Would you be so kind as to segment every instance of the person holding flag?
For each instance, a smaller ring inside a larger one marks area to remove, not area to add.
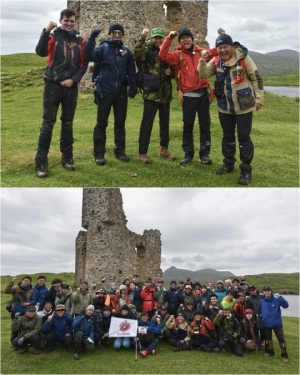
[[[156,324],[149,321],[149,313],[145,311],[141,313],[141,317],[138,323],[137,332],[137,336],[133,339],[131,345],[136,347],[136,355],[138,348],[142,358],[145,358],[149,354],[155,355],[155,347],[159,344],[159,340],[155,335],[160,335],[162,330],[161,319],[159,315],[156,316]]]

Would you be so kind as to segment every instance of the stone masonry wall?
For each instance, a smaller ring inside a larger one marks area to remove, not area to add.
[[[77,19],[76,28],[84,38],[88,38],[92,29],[98,28],[103,29],[96,41],[98,44],[107,38],[109,25],[113,23],[121,23],[125,28],[124,43],[132,49],[137,38],[144,28],[164,27],[166,36],[172,30],[178,30],[183,27],[189,27],[194,35],[194,43],[203,46],[209,46],[205,40],[207,33],[208,5],[208,1],[199,1],[195,0],[183,1],[138,1],[116,0],[75,1],[70,0],[67,2],[68,6],[76,11]],[[80,84],[80,90],[92,90],[93,86],[91,82],[91,73],[87,72]],[[172,44],[172,48],[176,48],[177,44],[177,40]]]
[[[139,274],[142,281],[147,277],[162,276],[162,271],[160,267],[161,261],[161,235],[159,230],[145,230],[142,235],[136,234],[130,231],[126,226],[127,222],[123,209],[123,204],[120,189],[112,188],[83,188],[83,194],[82,217],[82,225],[87,231],[80,231],[76,239],[76,265],[75,274],[77,283],[86,279],[91,284],[98,284],[102,277],[106,277],[108,282],[114,281],[120,284],[126,276],[131,278],[135,273]]]

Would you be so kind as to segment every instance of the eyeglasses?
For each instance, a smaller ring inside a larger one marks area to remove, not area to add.
[[[116,30],[112,31],[112,35],[115,36],[119,35],[117,36],[123,36],[123,32],[121,31],[114,31]]]

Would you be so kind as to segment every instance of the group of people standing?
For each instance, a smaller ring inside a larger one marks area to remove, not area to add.
[[[263,345],[265,349],[265,356],[274,356],[274,349],[272,331],[274,331],[280,346],[282,361],[287,363],[288,357],[281,316],[281,308],[288,308],[288,303],[282,296],[273,293],[270,287],[264,286],[261,295],[254,285],[248,285],[247,281],[238,279],[218,280],[216,286],[211,280],[207,285],[194,282],[189,278],[184,282],[171,281],[169,288],[165,287],[162,278],[154,282],[150,279],[145,280],[143,286],[139,281],[139,275],[134,275],[133,279],[127,278],[118,286],[114,281],[107,287],[103,278],[100,289],[91,293],[87,282],[83,281],[74,293],[69,284],[63,284],[60,279],[54,279],[48,289],[46,285],[46,277],[40,274],[35,285],[31,285],[32,277],[26,276],[15,286],[16,277],[5,288],[4,293],[13,295],[9,310],[12,318],[11,335],[12,348],[21,354],[27,351],[31,344],[34,348],[34,354],[40,354],[44,348],[46,355],[54,351],[56,342],[67,351],[74,344],[74,359],[80,359],[80,355],[84,349],[91,350],[100,345],[106,348],[111,340],[115,349],[136,347],[143,358],[156,353],[155,349],[162,339],[172,345],[173,351],[197,349],[206,352],[215,352],[231,350],[235,355],[242,356],[244,351],[258,352]],[[137,336],[110,338],[109,331],[112,317],[138,320]]]
[[[95,102],[97,106],[97,119],[93,135],[95,163],[100,166],[106,165],[106,130],[110,113],[112,108],[114,113],[114,156],[125,163],[131,159],[126,153],[125,133],[128,99],[136,96],[138,86],[143,90],[144,107],[139,136],[139,160],[143,165],[150,162],[148,151],[154,119],[159,112],[160,142],[159,157],[172,161],[177,158],[169,151],[170,131],[170,104],[172,97],[172,76],[176,79],[182,105],[183,121],[182,147],[184,154],[180,161],[180,165],[187,165],[193,160],[195,153],[194,136],[194,124],[197,114],[199,126],[199,161],[206,165],[211,165],[213,160],[209,157],[211,145],[210,118],[209,108],[212,97],[208,91],[209,86],[208,77],[216,75],[216,85],[215,92],[218,102],[219,118],[223,130],[222,149],[224,160],[223,166],[217,169],[217,174],[222,175],[232,172],[236,161],[235,128],[237,127],[241,164],[240,184],[249,185],[251,181],[251,164],[254,152],[253,144],[250,137],[253,110],[259,110],[263,104],[263,85],[256,66],[248,53],[247,48],[236,42],[220,28],[215,48],[208,49],[194,45],[194,37],[190,29],[186,28],[176,31],[172,31],[166,37],[163,28],[144,29],[138,38],[132,52],[123,42],[125,31],[122,24],[116,23],[109,26],[108,34],[109,38],[96,47],[96,37],[101,33],[100,29],[92,30],[90,37],[87,41],[80,37],[75,29],[76,13],[70,9],[64,9],[60,16],[61,28],[52,20],[43,31],[36,49],[38,55],[47,57],[47,67],[44,75],[45,83],[43,109],[43,119],[35,162],[38,177],[48,177],[48,156],[53,128],[60,103],[62,108],[61,120],[62,124],[60,146],[62,157],[62,166],[70,171],[76,170],[73,155],[73,131],[72,126],[77,102],[78,84],[86,71],[89,61],[94,63]],[[169,51],[173,40],[178,36],[179,45],[175,50]],[[137,65],[141,71],[136,75]]]

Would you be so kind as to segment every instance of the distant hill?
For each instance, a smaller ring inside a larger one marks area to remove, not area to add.
[[[194,271],[183,269],[179,269],[173,266],[163,272],[163,276],[162,277],[167,287],[173,279],[178,282],[181,280],[185,281],[187,277],[190,277],[193,282],[196,281],[200,282],[201,285],[206,284],[211,280],[215,282],[220,279],[224,281],[225,278],[231,278],[235,275],[229,271],[218,271],[214,269],[205,269]]]
[[[295,59],[299,61],[299,52],[294,50],[284,49],[282,50],[280,50],[273,52],[266,53],[266,55],[282,57],[286,58],[290,58]]]
[[[257,66],[259,71],[262,78],[276,76],[284,75],[295,71],[299,69],[299,52],[292,50],[280,50],[264,54],[253,51],[249,51],[249,55],[254,61]]]

